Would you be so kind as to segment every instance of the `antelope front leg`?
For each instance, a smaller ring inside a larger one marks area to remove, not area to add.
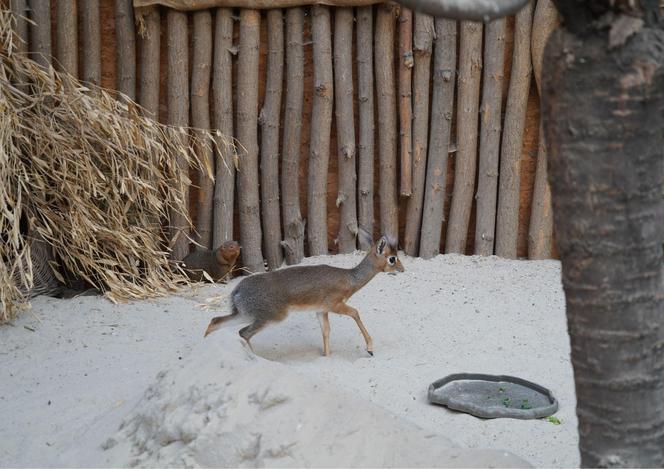
[[[330,331],[329,316],[327,312],[318,312],[317,315],[320,324],[323,337],[323,351],[325,356],[330,356],[329,341],[329,335]]]
[[[355,309],[344,303],[339,303],[334,310],[336,313],[349,316],[354,319],[364,338],[367,346],[367,352],[373,357],[373,350],[372,339],[360,318],[359,312]]]

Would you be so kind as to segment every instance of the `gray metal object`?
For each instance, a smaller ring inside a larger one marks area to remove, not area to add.
[[[483,22],[517,13],[529,0],[397,0],[400,4],[418,12],[425,13],[437,17],[443,17],[451,19]]]
[[[558,409],[558,402],[549,390],[539,385],[517,377],[479,374],[460,373],[451,375],[436,381],[429,386],[428,393],[428,400],[432,403],[446,406],[451,409],[467,413],[482,418],[501,418],[534,419],[547,417],[555,413]]]

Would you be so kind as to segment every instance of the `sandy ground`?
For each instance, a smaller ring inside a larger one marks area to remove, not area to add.
[[[257,335],[252,342],[260,359],[237,369],[251,376],[256,365],[281,375],[295,373],[299,391],[313,385],[326,391],[318,405],[328,405],[350,395],[356,415],[365,402],[368,426],[375,421],[409,434],[408,445],[422,455],[422,436],[440,438],[430,445],[432,455],[449,440],[451,447],[507,450],[536,466],[567,467],[579,466],[573,381],[558,262],[510,260],[441,255],[431,261],[403,258],[406,273],[378,276],[348,302],[357,308],[374,340],[375,357],[368,357],[360,334],[351,318],[331,316],[331,357],[322,357],[320,330],[314,313],[300,312]],[[32,310],[0,331],[0,466],[115,465],[132,462],[120,451],[135,440],[128,437],[125,429],[139,421],[143,427],[154,406],[173,407],[162,399],[182,399],[182,394],[150,401],[150,390],[168,388],[162,369],[174,377],[169,383],[187,383],[199,375],[212,373],[207,367],[235,361],[244,362],[235,335],[223,330],[202,342],[202,334],[211,316],[228,313],[224,298],[238,280],[226,285],[196,288],[168,298],[117,305],[93,296],[67,300],[36,298]],[[427,404],[426,392],[429,382],[456,371],[515,375],[548,386],[560,401],[559,426],[543,420],[523,421],[508,419],[483,420]],[[310,259],[306,263],[322,262],[350,267],[362,259],[359,254]],[[207,464],[198,458],[206,447],[200,439],[185,448],[196,464]],[[208,311],[199,305],[211,297],[222,297],[221,306]],[[120,443],[105,453],[99,446],[112,437]],[[156,464],[155,453],[143,452],[143,464]],[[240,386],[228,394],[228,401],[247,390]],[[224,419],[225,431],[237,432],[236,424]],[[329,414],[313,414],[309,419],[330,419]],[[217,458],[210,463],[238,463]],[[382,444],[393,444],[386,432]],[[299,458],[314,457],[302,449]],[[117,431],[124,420],[125,434]],[[278,465],[272,459],[261,464]]]

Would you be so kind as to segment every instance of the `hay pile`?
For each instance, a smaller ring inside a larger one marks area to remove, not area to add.
[[[71,76],[42,68],[25,56],[15,53],[16,38],[12,32],[13,18],[10,9],[0,7],[0,323],[9,319],[27,300],[17,284],[31,285],[32,278],[29,246],[33,239],[42,239],[51,246],[58,263],[51,262],[56,277],[61,278],[65,269],[78,275],[116,301],[156,296],[172,291],[186,280],[179,268],[168,260],[168,253],[159,221],[166,220],[171,210],[188,215],[182,188],[189,186],[188,176],[178,168],[177,158],[183,159],[190,167],[201,168],[193,147],[200,144],[192,138],[181,138],[188,131],[162,125],[143,117],[137,105],[101,89],[89,90]],[[30,236],[21,233],[20,220],[28,220]],[[212,167],[204,170],[212,177]]]

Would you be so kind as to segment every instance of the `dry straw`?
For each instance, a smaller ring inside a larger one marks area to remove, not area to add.
[[[27,57],[15,52],[16,36],[12,33],[13,17],[10,10],[0,7],[0,238],[0,322],[8,320],[28,301],[21,286],[33,284],[29,247],[35,238],[45,240],[52,248],[57,262],[53,264],[55,277],[61,277],[64,270],[75,272],[88,282],[103,291],[110,300],[117,301],[158,296],[174,290],[186,281],[179,268],[168,261],[168,253],[159,221],[166,220],[170,209],[187,215],[183,188],[189,185],[188,175],[178,170],[177,155],[183,157],[191,167],[202,169],[193,149],[200,143],[184,129],[165,126],[143,116],[137,105],[101,89],[90,90],[69,75],[42,68]],[[28,220],[30,236],[21,233],[19,220]],[[208,135],[207,141],[228,144],[220,135],[215,139]],[[205,167],[205,171],[212,178],[212,167]]]

